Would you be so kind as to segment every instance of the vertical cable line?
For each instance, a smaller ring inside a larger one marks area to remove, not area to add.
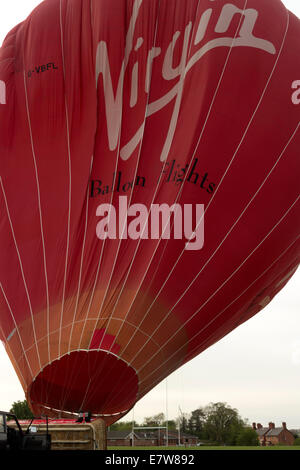
[[[17,324],[12,310],[8,300],[5,292],[3,288],[2,283],[0,283],[0,287],[8,308],[14,324],[15,325],[15,329],[19,338],[20,344],[23,351],[23,355],[27,363],[30,372],[33,379],[33,373],[28,360],[21,336],[18,325]],[[6,343],[12,353],[12,350],[6,337],[3,331],[2,327],[1,327],[3,338],[6,338]],[[23,379],[26,385],[26,381],[25,381],[20,369],[17,361],[16,361],[18,368]]]
[[[15,361],[15,365],[13,365],[14,369],[16,369],[17,367],[18,373],[16,370],[16,374],[19,375],[18,377],[21,383],[23,389],[25,390],[27,386],[26,382],[22,373],[19,365],[17,361]],[[10,358],[10,356],[11,355],[12,358],[14,356],[13,351],[11,347],[7,341],[5,347],[6,353],[8,348],[10,352],[10,355],[7,353]],[[4,333],[3,329],[0,324],[0,330],[2,334]]]
[[[39,178],[36,156],[33,135],[29,106],[28,93],[26,81],[25,69],[23,73],[24,77],[24,85],[26,104],[26,108],[28,124],[30,136],[32,154],[34,165],[35,176],[37,188],[37,194],[39,211],[40,225],[42,245],[44,270],[46,293],[47,322],[47,334],[48,354],[49,362],[50,360],[50,313],[49,290],[48,282],[47,265],[46,252],[45,243],[43,221],[42,210],[40,189]],[[24,56],[23,58],[23,63],[25,64]]]
[[[202,139],[208,121],[220,87],[231,54],[235,38],[236,38],[241,22],[241,18],[240,20],[237,29],[227,56],[215,91],[202,129],[194,151],[190,160],[189,165],[184,177],[183,182],[179,190],[174,204],[176,204],[181,195],[185,183],[190,169],[192,165],[193,159],[197,151],[199,145]],[[154,258],[161,241],[164,234],[165,230],[164,230],[157,244],[147,268],[137,290],[135,297],[132,302],[126,314],[125,319],[126,319],[140,290],[146,276]],[[139,326],[141,325],[147,316],[149,310],[156,301],[166,282],[166,280],[152,303],[150,307],[147,311],[144,316],[140,321]],[[134,334],[125,348],[120,355],[122,356],[133,339],[135,335]],[[173,270],[183,254],[185,250],[184,249],[173,267]],[[135,254],[130,266],[130,270],[132,269],[133,263],[137,250],[136,250]],[[244,10],[245,10],[248,0],[245,1]],[[169,241],[167,239],[164,252],[166,248]],[[158,263],[161,264],[162,256]],[[177,208],[175,210],[174,219],[176,214]],[[217,188],[215,192],[217,192]]]
[[[85,247],[87,231],[88,220],[89,206],[89,186],[87,190],[86,205],[85,223],[84,234],[83,243],[82,247],[80,265],[80,269],[77,292],[76,301],[71,329],[69,343],[68,350],[70,351],[72,337],[74,325],[78,307],[79,302],[79,298],[81,290],[81,282],[82,276],[83,260]],[[90,168],[90,177],[91,175],[92,168],[93,162],[93,156],[92,158]]]
[[[165,381],[166,391],[165,389],[166,397],[166,446],[167,448],[169,443],[169,439],[168,418],[169,411],[168,408],[168,377],[166,377]]]
[[[74,310],[73,319],[71,323],[71,328],[69,341],[68,348],[68,353],[72,352],[71,351],[71,344],[74,326],[79,302],[79,298],[81,285],[82,276],[83,260],[86,240],[87,230],[88,217],[89,205],[89,186],[87,190],[86,204],[85,225],[83,243],[81,252],[80,269],[76,299],[75,307]],[[68,384],[70,384],[71,389],[71,384],[74,376],[74,372],[76,372],[78,357],[73,362],[72,370],[69,374]],[[63,405],[66,401],[67,397],[70,392],[69,387],[65,386],[65,396],[64,394]],[[93,161],[93,157],[92,157],[90,169],[90,173],[91,173]]]
[[[70,351],[74,325],[78,307],[79,302],[79,298],[81,291],[81,284],[82,274],[83,260],[85,248],[86,239],[89,208],[89,181],[88,183],[87,193],[86,206],[86,211],[85,226],[83,243],[81,256],[80,269],[77,294],[76,301],[71,329],[69,344],[68,349]],[[91,34],[91,44],[93,37],[93,20],[92,22],[93,14],[93,0],[90,0],[90,24],[92,33]],[[91,176],[94,159],[94,153],[91,158],[90,171],[90,178]]]
[[[22,262],[18,246],[15,235],[11,218],[8,205],[7,199],[1,176],[0,177],[0,183],[5,203],[6,209],[7,214],[14,242],[14,243],[18,258],[22,276],[23,281],[28,302],[30,311],[33,330],[34,339],[37,355],[40,368],[41,368],[41,364],[39,352],[37,342],[33,312],[29,293],[26,281]]]
[[[287,24],[281,47],[268,80],[255,110],[246,128],[241,140],[236,149],[233,156],[226,169],[212,197],[207,205],[205,210],[202,216],[195,229],[196,230],[203,219],[205,215],[213,201],[221,186],[225,177],[229,171],[244,141],[249,129],[260,106],[265,95],[267,89],[275,70],[285,42],[286,36],[288,30],[289,20],[289,15],[287,18]],[[146,318],[152,307],[158,298],[173,273],[175,268],[179,262],[185,252],[184,248],[181,253],[171,269],[168,275],[162,285],[153,301],[147,311],[142,321]],[[200,270],[197,276],[200,274],[211,259],[211,257]],[[132,341],[133,337],[131,337],[130,342]],[[164,318],[162,322],[166,319]]]
[[[133,405],[132,410],[132,440],[131,438],[132,443],[132,447],[134,447],[134,443],[135,423],[135,418],[134,414],[135,410]]]
[[[60,20],[61,42],[62,61],[63,67],[64,82],[65,108],[66,120],[67,142],[68,157],[69,173],[69,184],[68,217],[67,240],[65,263],[64,278],[63,287],[63,291],[61,312],[60,325],[59,337],[58,354],[58,359],[61,354],[61,343],[62,327],[64,308],[67,277],[69,252],[70,236],[71,205],[72,185],[72,174],[71,157],[70,142],[69,119],[68,106],[67,102],[66,89],[66,71],[65,67],[64,44],[63,28],[62,19],[62,0],[60,0],[59,6],[60,10]]]

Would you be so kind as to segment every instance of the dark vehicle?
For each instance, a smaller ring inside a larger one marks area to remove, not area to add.
[[[23,431],[16,416],[10,413],[0,411],[0,450],[16,451],[23,450],[51,450],[51,437],[49,433],[43,434],[32,433],[30,429],[33,419],[25,432]]]

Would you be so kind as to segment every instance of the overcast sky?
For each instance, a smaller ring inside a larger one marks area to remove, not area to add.
[[[259,422],[266,424],[271,421],[280,425],[282,421],[286,421],[289,428],[300,427],[300,270],[298,270],[289,283],[263,311],[177,371],[154,389],[135,406],[134,416],[137,421],[142,421],[143,417],[153,415],[168,409],[169,418],[178,416],[178,408],[187,413],[210,402],[222,401],[239,410],[241,416],[251,422]],[[9,410],[13,401],[24,399],[24,394],[3,347],[0,342],[0,409]],[[1,8],[0,23],[0,44],[10,29],[25,18],[41,0],[10,0]],[[300,0],[284,0],[283,3],[300,18]],[[132,419],[134,413],[130,412],[125,419]],[[166,388],[168,399],[166,408]]]

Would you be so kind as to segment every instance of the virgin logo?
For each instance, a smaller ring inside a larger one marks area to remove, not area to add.
[[[210,8],[203,12],[196,28],[197,33],[193,39],[191,36],[194,24],[190,21],[186,26],[184,31],[175,31],[165,52],[159,47],[155,47],[145,52],[147,59],[147,64],[144,83],[144,90],[148,95],[150,87],[151,72],[153,61],[159,56],[163,56],[162,77],[166,82],[178,78],[177,83],[165,94],[155,101],[148,103],[146,118],[165,108],[171,101],[175,101],[165,141],[162,149],[160,158],[162,162],[166,160],[173,140],[178,120],[183,93],[184,82],[188,73],[205,54],[213,49],[221,47],[249,47],[258,49],[274,55],[276,50],[273,44],[267,40],[253,36],[253,30],[258,18],[258,11],[252,8],[242,10],[230,3],[224,5],[219,16],[216,21],[214,31],[218,37],[205,41],[207,30],[213,18],[213,9]],[[96,87],[98,87],[99,74],[103,74],[103,81],[109,148],[112,152],[117,148],[121,127],[122,105],[122,98],[124,79],[128,72],[131,83],[131,90],[130,105],[132,109],[138,102],[139,97],[138,80],[139,67],[137,62],[129,71],[129,60],[131,53],[143,47],[144,39],[140,36],[136,42],[133,41],[135,30],[143,0],[135,0],[126,38],[125,55],[121,67],[117,84],[113,84],[107,45],[105,41],[99,42],[96,55]],[[142,139],[144,126],[144,121],[134,135],[121,149],[120,155],[123,160],[128,160]],[[173,68],[174,51],[177,41],[183,34],[183,43],[180,62],[177,68]],[[226,35],[236,14],[240,15],[240,26],[236,37]],[[200,47],[189,59],[188,54],[192,38],[194,46]]]

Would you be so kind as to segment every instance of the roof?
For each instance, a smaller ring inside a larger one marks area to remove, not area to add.
[[[281,428],[271,428],[266,434],[266,436],[277,436],[283,431],[283,427],[279,427]]]
[[[262,436],[266,434],[269,430],[269,428],[267,427],[263,427],[261,428],[257,428],[256,431],[258,435],[258,436]]]
[[[180,436],[184,438],[188,438],[192,439],[190,438],[198,439],[198,436],[194,435],[187,434],[183,433],[179,434],[182,435]]]
[[[157,439],[160,434],[160,438],[165,438],[166,434],[165,430],[163,429],[159,431],[157,430],[153,431],[141,430],[135,430],[134,435],[135,439],[146,439],[150,440]],[[108,431],[108,439],[130,439],[132,434],[132,430],[126,430],[122,431]],[[197,436],[187,434],[183,433],[179,433],[181,438],[192,438],[197,439]],[[178,433],[174,431],[169,431],[168,434],[169,438],[175,437],[178,438]]]
[[[161,431],[157,430],[151,432],[147,432],[148,438],[150,439],[157,438],[160,434],[160,437],[165,439],[167,433],[165,429],[164,429],[159,430]],[[178,431],[170,430],[168,432],[168,437],[170,438],[174,438],[178,439],[179,435]],[[190,438],[198,439],[198,437],[194,435],[192,435],[185,433],[180,432],[180,437],[188,439],[186,438],[192,439]],[[145,435],[145,432],[141,431],[136,432],[137,435]]]
[[[136,435],[138,439],[156,439],[158,435],[158,433],[154,432],[140,431],[136,431],[135,434]]]
[[[116,430],[118,431],[108,431],[107,436],[108,439],[126,439],[131,437],[132,431],[130,430],[126,430],[122,431]]]
[[[256,431],[259,437],[265,436],[270,437],[274,437],[279,435],[284,429],[283,427],[270,428],[268,427],[265,427],[261,428],[257,428]],[[287,432],[292,432],[290,431],[286,429]]]

